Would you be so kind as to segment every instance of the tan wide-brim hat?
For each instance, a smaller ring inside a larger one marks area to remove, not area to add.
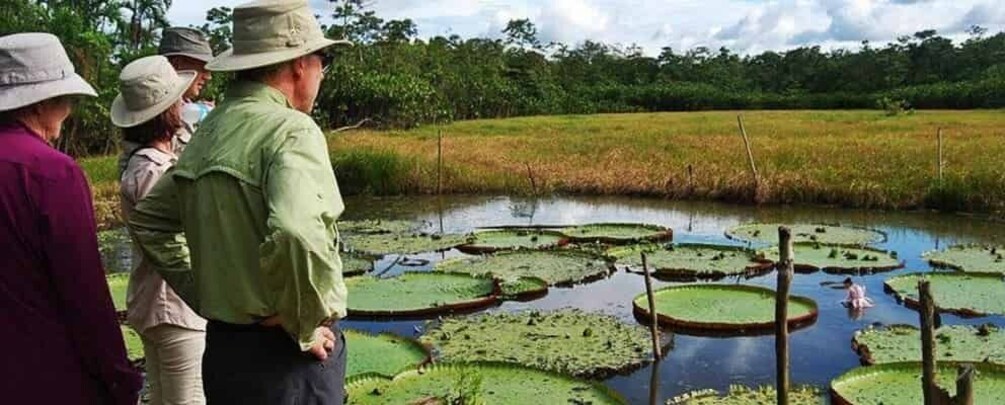
[[[204,33],[197,29],[185,27],[170,27],[163,30],[161,34],[161,40],[158,49],[158,54],[165,56],[183,56],[205,62],[212,60],[214,56],[211,46]]]
[[[258,68],[292,60],[337,44],[352,45],[349,41],[328,39],[324,35],[319,24],[306,0],[263,0],[238,6],[233,9],[233,47],[222,53],[207,64],[206,69],[213,71],[238,71]]]
[[[10,111],[34,104],[50,98],[69,95],[96,96],[96,91],[81,77],[75,73],[74,67],[57,37],[47,33],[22,33],[0,37],[0,111]]]
[[[190,71],[176,72],[165,56],[157,55],[141,58],[128,64],[122,71],[119,77],[119,86],[120,92],[113,101],[110,112],[112,124],[121,128],[133,127],[144,123],[160,115],[179,102],[198,74]]]

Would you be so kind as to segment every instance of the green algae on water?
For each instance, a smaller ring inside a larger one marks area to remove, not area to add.
[[[715,390],[703,390],[690,392],[673,398],[667,401],[667,405],[776,405],[777,391],[773,386],[764,386],[755,388],[739,385],[730,385],[729,392],[724,395]],[[813,387],[798,387],[789,389],[788,398],[790,405],[817,405],[824,404],[824,397],[820,391]]]

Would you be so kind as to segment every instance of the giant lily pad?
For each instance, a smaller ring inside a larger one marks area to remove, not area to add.
[[[120,325],[120,327],[126,347],[127,355],[128,360],[133,363],[137,363],[143,360],[145,356],[144,348],[140,337],[137,332],[130,327],[125,325]]]
[[[925,253],[924,257],[934,265],[970,272],[990,272],[1005,273],[1005,247],[997,247],[974,245],[957,245],[942,251],[936,251]]]
[[[924,403],[921,380],[922,367],[920,362],[901,362],[856,368],[831,381],[831,395],[835,404],[849,404],[853,405],[874,404],[920,404]],[[974,404],[1005,404],[1005,368],[999,365],[977,363],[974,384]],[[940,362],[937,370],[936,379],[939,386],[947,390],[951,395],[955,395],[955,385],[958,363]]]
[[[343,276],[353,276],[363,274],[373,270],[373,258],[368,256],[343,253],[340,256],[342,264],[342,270]]]
[[[775,308],[775,291],[758,286],[705,284],[706,285],[684,285],[663,288],[654,292],[655,306],[659,323],[689,334],[769,334],[773,332]],[[818,314],[817,305],[812,299],[796,296],[789,296],[788,321],[790,328],[796,329],[814,323]],[[634,312],[639,319],[647,322],[651,317],[646,294],[641,294],[633,300]]]
[[[107,275],[106,278],[109,290],[111,294],[115,310],[119,312],[123,312],[127,310],[126,302],[128,286],[130,277],[130,273],[117,273]]]
[[[927,278],[930,282],[930,286],[937,310],[954,313],[964,316],[980,316],[992,314],[1005,314],[1005,283],[1002,279],[1003,275],[996,273],[916,273],[894,277],[885,281],[885,291],[895,294],[899,300],[903,300],[908,306],[915,308],[919,307],[917,282],[923,277]]]
[[[678,244],[665,247],[651,245],[639,245],[612,249],[607,253],[616,258],[620,264],[624,264],[634,271],[642,271],[641,253],[646,252],[648,265],[655,277],[672,280],[719,279],[727,276],[740,275],[753,276],[770,272],[773,266],[772,262],[759,257],[752,250],[736,247],[696,244]]]
[[[376,234],[354,235],[346,237],[346,244],[350,251],[379,256],[390,254],[413,254],[427,252],[443,251],[467,243],[467,239],[464,235],[411,234],[384,233],[386,234]]]
[[[586,253],[573,251],[513,251],[477,258],[460,258],[443,261],[436,266],[437,271],[453,273],[464,273],[478,275],[491,275],[505,281],[511,281],[521,277],[534,277],[542,279],[551,285],[566,285],[608,276],[612,269],[607,261],[597,256]]]
[[[501,298],[507,300],[528,301],[542,297],[547,295],[549,284],[545,281],[536,277],[521,277],[515,280],[507,280],[500,282]]]
[[[635,368],[648,359],[651,353],[651,340],[647,329],[637,325],[628,325],[611,316],[584,313],[576,309],[544,313],[534,312],[485,314],[480,316],[446,319],[427,331],[419,340],[435,347],[439,360],[449,362],[498,361],[518,364],[583,377],[602,377]]]
[[[352,277],[345,280],[349,293],[348,310],[350,315],[379,317],[384,316],[420,316],[432,314],[481,308],[494,304],[497,299],[498,289],[495,281],[489,278],[477,277],[461,274],[451,274],[424,272],[409,272],[393,278],[380,278],[369,276]]]
[[[816,271],[822,269],[829,273],[870,273],[898,269],[905,265],[893,254],[885,251],[866,248],[852,248],[837,246],[831,246],[814,243],[800,243],[794,245],[794,266],[797,271]],[[780,260],[778,247],[772,247],[761,252],[764,258],[776,262]]]
[[[601,223],[576,226],[564,228],[561,232],[569,237],[574,242],[584,243],[583,242],[611,244],[626,244],[646,241],[650,242],[672,240],[673,236],[672,230],[663,226],[644,224],[610,223]]]
[[[585,381],[554,373],[511,364],[494,363],[436,364],[423,370],[406,371],[390,379],[373,376],[365,376],[347,380],[346,389],[348,396],[348,404],[364,405],[369,404],[569,404],[625,404],[624,400],[617,394],[598,383]]]
[[[340,232],[348,234],[384,234],[389,233],[402,234],[406,234],[414,232],[422,228],[424,224],[420,222],[401,220],[367,219],[362,220],[354,220],[338,221],[337,226]]]
[[[552,248],[566,244],[568,239],[562,234],[554,231],[535,229],[500,229],[475,232],[467,243],[459,247],[461,251],[473,254],[491,253],[500,251],[524,249],[545,249]]]
[[[349,329],[343,331],[348,346],[346,376],[350,377],[363,374],[374,373],[391,377],[403,371],[417,367],[427,362],[430,356],[428,350],[416,341],[385,333],[376,335]]]
[[[993,326],[972,327],[968,326],[945,326],[935,330],[937,360],[968,362],[988,362],[1005,364],[1005,333]],[[853,339],[853,348],[860,356],[864,364],[871,364],[913,361],[922,361],[921,355],[922,351],[920,331],[913,326],[897,325],[883,328],[872,328],[857,332]]]
[[[802,224],[786,225],[791,229],[793,243],[814,242],[825,244],[851,246],[860,246],[882,242],[886,240],[886,236],[880,231],[864,228],[834,225]],[[757,243],[778,244],[778,228],[785,224],[747,224],[734,227],[726,231],[726,236],[731,239]]]
[[[725,396],[714,390],[704,390],[691,392],[674,398],[668,401],[666,405],[770,405],[776,403],[777,393],[775,387],[765,386],[752,389],[745,386],[731,385],[729,391]],[[822,392],[812,387],[789,388],[788,399],[790,405],[819,405],[824,403]]]

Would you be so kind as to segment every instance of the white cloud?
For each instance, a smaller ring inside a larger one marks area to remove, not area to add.
[[[785,49],[800,45],[820,44],[826,47],[855,47],[862,39],[881,44],[924,29],[937,29],[942,34],[958,37],[971,25],[978,24],[995,33],[1005,29],[1005,2],[999,0],[620,0],[374,0],[373,7],[379,16],[386,19],[412,18],[418,26],[420,36],[450,35],[499,37],[508,20],[527,17],[536,23],[542,42],[555,41],[573,44],[589,39],[618,44],[639,44],[648,54],[657,55],[662,47],[669,46],[679,52],[698,46],[713,48],[724,46],[743,53]],[[201,24],[208,9],[215,6],[233,6],[245,0],[175,0],[168,16],[177,25]],[[332,4],[326,0],[310,0],[318,14],[326,17],[331,14]]]

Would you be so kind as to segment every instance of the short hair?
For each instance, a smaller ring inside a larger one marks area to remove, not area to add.
[[[251,81],[262,82],[267,80],[276,74],[291,63],[294,61],[292,60],[247,70],[244,70],[236,72],[236,78],[240,81]]]
[[[154,141],[166,139],[170,139],[184,126],[184,122],[181,117],[181,109],[176,107],[172,107],[152,119],[134,127],[124,128],[122,130],[124,140],[142,145],[146,145]]]
[[[843,284],[853,284],[853,280],[849,277],[845,277],[847,278],[843,281]]]

